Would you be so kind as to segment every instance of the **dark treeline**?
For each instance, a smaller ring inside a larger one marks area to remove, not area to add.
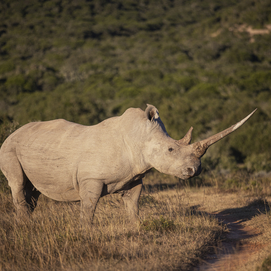
[[[87,125],[95,124],[109,117],[122,114],[130,106],[145,108],[146,103],[154,104],[159,110],[161,117],[170,135],[176,139],[181,138],[192,125],[194,127],[193,136],[194,140],[202,139],[237,122],[257,107],[258,111],[249,122],[237,132],[211,147],[204,159],[205,167],[231,170],[242,168],[251,171],[271,170],[271,30],[271,0],[228,0],[187,1],[183,0],[129,0],[125,1],[117,0],[106,1],[68,0],[3,0],[0,4],[0,120],[3,134],[11,122],[18,122],[20,126],[30,121],[61,118]]]

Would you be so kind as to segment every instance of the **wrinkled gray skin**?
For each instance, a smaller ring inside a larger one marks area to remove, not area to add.
[[[18,219],[27,216],[35,207],[40,193],[58,201],[81,201],[81,217],[92,219],[99,198],[108,194],[117,193],[121,194],[131,219],[137,219],[138,213],[138,201],[142,187],[142,176],[153,167],[161,172],[176,176],[182,179],[187,179],[199,174],[201,170],[200,158],[205,152],[207,148],[205,142],[199,142],[189,145],[191,138],[191,128],[185,137],[178,141],[169,137],[162,122],[159,117],[158,110],[149,104],[144,113],[141,109],[129,108],[122,116],[110,118],[94,126],[85,126],[66,121],[61,119],[43,122],[33,122],[23,126],[8,137],[1,147],[0,154],[0,167],[7,179],[12,192],[13,199],[16,209]]]

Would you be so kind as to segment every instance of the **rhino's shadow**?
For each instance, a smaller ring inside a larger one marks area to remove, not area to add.
[[[270,203],[268,203],[265,199],[259,198],[248,203],[246,206],[238,208],[232,208],[226,209],[216,214],[216,216],[230,220],[231,222],[238,223],[242,223],[242,222],[250,220],[257,215],[262,214],[267,214],[270,210]]]
[[[168,184],[166,183],[160,183],[158,184],[151,184],[143,185],[143,188],[142,188],[144,192],[153,193],[159,191],[170,190],[174,189],[179,188],[181,187],[179,183]]]
[[[203,183],[203,180],[200,178],[192,178],[194,179],[182,180],[177,181],[179,182],[173,183],[164,183],[148,184],[144,184],[144,180],[143,183],[143,190],[144,192],[153,193],[159,191],[169,190],[185,188],[186,187],[202,187],[204,184],[205,188],[207,186],[212,186],[209,184]]]
[[[250,220],[257,215],[262,214],[267,214],[270,210],[271,204],[266,201],[265,199],[259,198],[250,202],[245,206],[238,208],[230,208],[214,213],[210,213],[200,210],[201,205],[190,206],[189,208],[192,214],[210,215],[216,217],[221,222],[225,221],[233,223],[237,223],[239,224],[245,221],[249,221]]]

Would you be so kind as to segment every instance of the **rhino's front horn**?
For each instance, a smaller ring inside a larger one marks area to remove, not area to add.
[[[255,110],[242,120],[228,128],[208,138],[192,144],[194,155],[199,158],[203,156],[208,148],[210,146],[234,131],[244,124],[255,112],[258,109],[255,109]]]

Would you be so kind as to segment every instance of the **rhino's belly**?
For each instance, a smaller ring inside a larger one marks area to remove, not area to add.
[[[34,186],[37,189],[43,194],[50,198],[60,201],[78,201],[79,199],[78,187],[75,178],[77,177],[73,174],[74,170],[67,164],[63,163],[59,164],[53,161],[46,161],[38,159],[30,160],[25,158],[21,160],[22,167],[25,173],[28,178]]]
[[[40,188],[36,187],[41,193],[48,197],[57,201],[79,201],[80,199],[79,194],[76,190],[72,188],[68,188],[68,190],[64,191],[57,191],[54,189],[52,189],[45,187]]]
[[[50,180],[42,179],[42,181],[38,180],[34,180],[31,178],[29,178],[31,182],[37,190],[39,190],[41,193],[50,198],[59,201],[76,201],[80,200],[78,191],[73,187],[71,183],[67,182],[59,182],[59,180],[55,180],[53,183],[52,180]]]
[[[80,200],[79,194],[77,189],[75,189],[72,183],[69,179],[64,180],[58,179],[47,178],[44,176],[40,176],[40,178],[35,178],[34,179],[32,175],[30,175],[29,179],[36,189],[40,191],[41,193],[50,198],[59,201],[76,201]]]

